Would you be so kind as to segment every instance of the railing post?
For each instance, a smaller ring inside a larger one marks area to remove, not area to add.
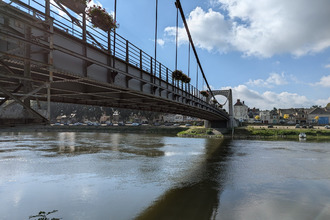
[[[45,3],[45,13],[49,18],[50,14],[50,0],[46,0]]]
[[[139,59],[140,63],[140,69],[142,70],[142,59],[143,59],[142,55],[142,51],[140,48],[140,55],[139,53],[140,59],[139,57],[140,61]],[[142,72],[141,73],[141,79],[142,77]]]
[[[166,79],[167,85],[168,83],[168,68],[166,68]],[[167,86],[168,89],[168,85]]]
[[[128,64],[129,60],[129,43],[127,39],[126,42],[126,58],[125,60]]]
[[[83,56],[86,57],[87,57],[87,39],[86,22],[86,14],[84,11],[83,16],[83,24],[82,28],[83,34],[83,44],[84,42],[83,49]],[[86,78],[87,76],[87,61],[85,60],[83,60],[83,74]],[[110,41],[110,37],[108,35],[108,50],[109,56],[111,52],[110,45],[111,45]],[[108,57],[108,65],[111,65],[111,58]],[[109,34],[110,36],[110,33]]]
[[[153,59],[154,58],[150,57],[150,74],[152,77],[153,73]]]
[[[128,66],[129,60],[129,43],[127,39],[126,41],[126,55],[125,59],[126,63],[126,73],[128,73],[128,68],[129,64]]]
[[[140,85],[140,91],[143,91],[143,88],[144,82],[142,82],[143,76],[142,61],[143,57],[142,56],[142,51],[140,48],[139,55],[139,60],[140,74],[140,80],[141,78]]]
[[[150,57],[150,93],[153,94],[154,94],[153,91],[153,59],[154,58]]]
[[[113,40],[113,62],[112,67],[115,68],[115,64],[116,64],[115,62],[116,58],[115,60],[116,52],[116,31],[115,30],[117,29],[114,29]]]

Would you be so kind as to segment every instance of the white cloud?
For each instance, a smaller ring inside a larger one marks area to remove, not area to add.
[[[240,99],[241,101],[245,101],[245,103],[248,107],[252,108],[254,107],[259,108],[262,110],[270,110],[274,108],[274,107],[279,108],[288,108],[309,107],[317,103],[322,103],[324,105],[325,100],[319,101],[314,102],[309,100],[304,96],[293,93],[285,92],[277,93],[269,91],[262,93],[249,89],[246,85],[239,85],[239,86],[232,88],[233,96],[233,104],[235,104],[237,99]],[[231,87],[220,88],[223,89],[228,89]]]
[[[266,87],[271,88],[275,86],[283,85],[287,84],[287,80],[284,74],[285,73],[280,74],[276,73],[270,73],[270,76],[265,80],[261,79],[253,80],[250,79],[247,83],[249,85],[253,86]]]
[[[312,1],[308,0],[291,1],[283,0],[265,0],[261,1],[249,0],[216,0],[220,3],[222,13],[209,9],[207,12],[197,6],[190,14],[187,20],[195,44],[201,48],[211,50],[226,51],[230,49],[242,52],[247,56],[271,57],[276,54],[290,53],[296,56],[300,56],[312,53],[316,53],[330,47],[330,29],[327,24],[330,19],[330,0],[324,0]],[[180,27],[179,34],[179,41],[186,42],[185,30]],[[175,27],[169,27],[164,30],[169,34],[175,36]],[[223,14],[227,14],[225,18]]]
[[[164,46],[165,42],[163,39],[157,39],[157,44],[161,46]]]
[[[323,76],[320,80],[320,81],[312,85],[326,87],[330,87],[330,75],[326,76]]]
[[[196,7],[190,14],[187,20],[188,26],[195,44],[197,46],[204,49],[211,50],[216,49],[220,51],[225,51],[230,43],[230,27],[225,20],[223,15],[210,9],[206,13],[201,7]],[[184,43],[188,42],[188,40],[185,28],[181,27],[178,31],[178,39],[179,43]],[[176,36],[176,27],[166,27],[165,30],[166,34],[172,36]]]
[[[267,0],[263,1],[247,0],[218,0],[228,12],[231,19],[238,19],[243,21],[248,25],[242,25],[238,21],[234,27],[235,37],[233,44],[237,49],[242,51],[248,55],[253,55],[269,57],[275,54],[285,53],[289,52],[297,56],[300,56],[305,54],[318,52],[330,46],[330,30],[327,23],[330,18],[330,1],[326,0],[321,0],[314,2],[307,0],[294,1],[280,0]]]
[[[327,106],[328,103],[330,103],[330,97],[327,99],[319,99],[315,101],[315,105],[322,106],[323,107]]]
[[[323,67],[327,68],[330,68],[330,64],[328,64]]]

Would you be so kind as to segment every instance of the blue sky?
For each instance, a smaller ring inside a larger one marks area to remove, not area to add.
[[[284,0],[180,0],[205,73],[209,83],[213,89],[233,89],[234,100],[241,99],[251,108],[255,107],[263,110],[277,108],[304,107],[308,108],[314,105],[324,106],[330,102],[330,0],[296,0],[292,1]],[[156,0],[117,0],[117,20],[120,25],[116,32],[151,55],[154,55],[155,19],[155,6]],[[171,69],[175,69],[175,33],[176,11],[174,0],[159,0],[159,6],[157,59]],[[179,19],[179,29],[178,68],[188,73],[188,47],[186,34],[181,19]],[[93,0],[93,3],[101,5],[109,12],[113,13],[114,7],[114,0]],[[196,86],[196,62],[192,52],[191,54],[190,69],[191,83]],[[200,80],[199,89],[203,89],[203,84]],[[224,101],[221,97],[217,97],[220,103]]]

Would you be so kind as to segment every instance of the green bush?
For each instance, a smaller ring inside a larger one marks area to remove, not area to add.
[[[214,134],[213,133],[212,129],[207,129],[206,134],[210,135]]]

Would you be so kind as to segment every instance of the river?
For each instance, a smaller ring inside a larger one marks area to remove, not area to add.
[[[49,212],[53,210],[58,210],[46,217],[68,219],[111,219],[115,220],[136,219],[144,220],[159,219],[222,219],[245,220],[268,219],[309,219],[330,219],[330,142],[271,141],[249,140],[228,140],[193,138],[140,134],[78,133],[73,132],[7,133],[2,132],[0,137],[0,219],[26,219],[43,211]]]

